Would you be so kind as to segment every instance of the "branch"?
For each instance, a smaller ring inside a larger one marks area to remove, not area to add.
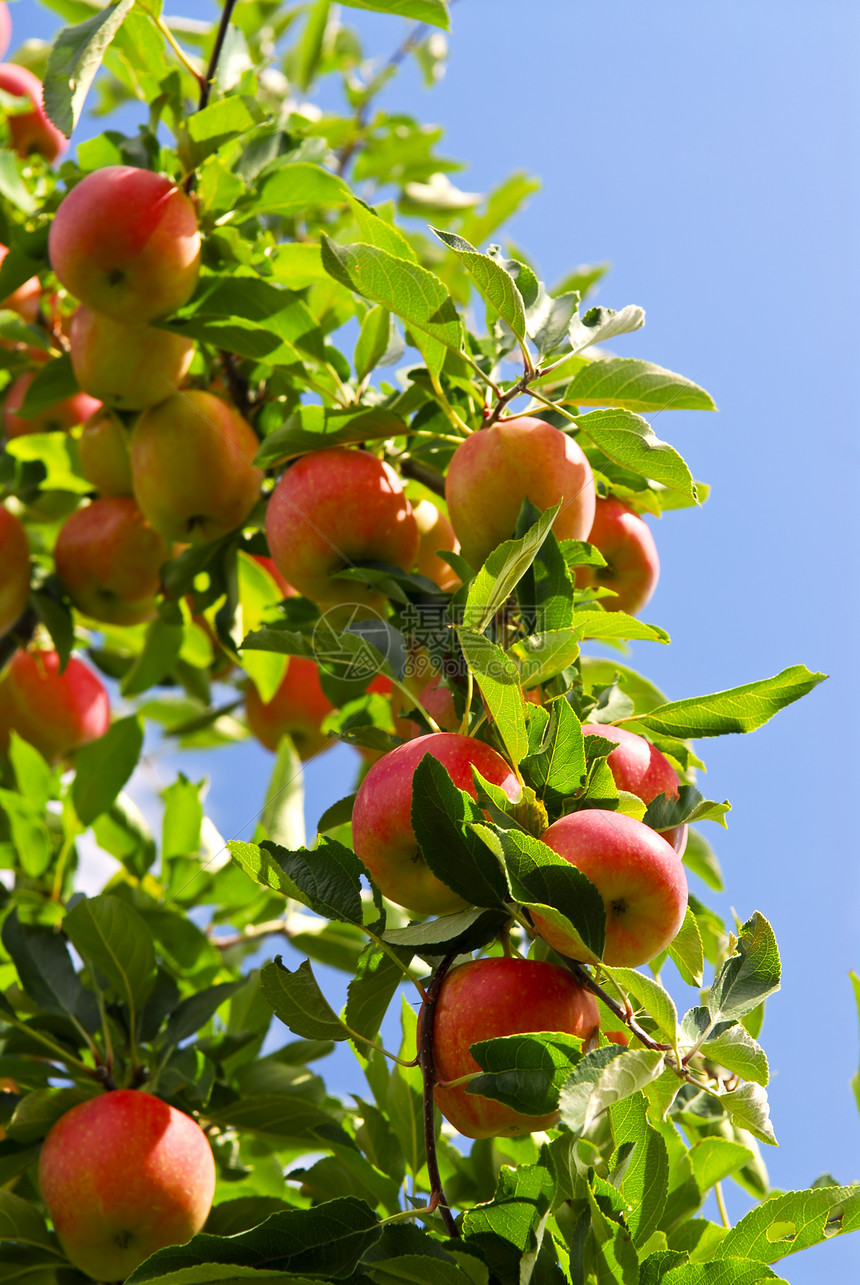
[[[222,13],[212,52],[201,86],[198,110],[202,110],[207,106],[209,99],[211,84],[214,78],[234,8],[237,0],[226,0]]]
[[[405,476],[419,482],[429,490],[443,498],[445,497],[445,478],[435,470],[416,461],[410,459],[398,460],[401,473]]]
[[[630,1029],[633,1034],[650,1050],[662,1052],[673,1052],[673,1045],[657,1042],[641,1028],[632,1016],[632,1012],[623,1008],[595,981],[583,965],[566,957],[561,956],[565,966],[581,985],[596,995],[613,1014]]]
[[[442,1185],[437,1161],[434,1110],[434,1089],[436,1081],[433,1053],[433,1038],[436,1006],[441,985],[456,956],[452,954],[445,957],[438,966],[429,985],[419,1020],[419,1038],[418,1059],[423,1079],[423,1116],[426,1159],[431,1188],[428,1211],[438,1210],[450,1237],[460,1239],[461,1235],[447,1202]]]

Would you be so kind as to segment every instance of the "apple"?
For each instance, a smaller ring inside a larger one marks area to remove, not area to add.
[[[65,288],[84,304],[120,322],[139,326],[175,311],[189,299],[197,284],[200,256],[200,237],[194,204],[171,178],[148,170],[127,166],[110,166],[88,173],[63,199],[54,217],[49,233],[49,254],[52,267]]]
[[[3,58],[8,50],[11,41],[12,29],[12,25],[7,3],[3,0],[0,4],[0,58]]]
[[[50,164],[63,155],[68,146],[68,140],[46,115],[43,103],[42,84],[32,72],[25,68],[14,64],[0,64],[0,90],[15,97],[28,99],[32,110],[7,115],[6,120],[13,148],[19,156],[25,159],[33,153],[40,153]]]
[[[603,961],[609,966],[637,967],[651,960],[668,946],[682,925],[687,903],[687,884],[683,864],[672,846],[657,832],[631,816],[589,808],[559,818],[541,836],[542,841],[587,876],[603,898],[606,914],[606,934]],[[561,953],[576,958],[576,945],[536,912],[532,913],[535,930],[548,944]]]
[[[442,677],[437,674],[423,686],[411,708],[421,705],[438,725],[442,731],[455,731],[460,725],[461,720],[457,717],[453,693],[450,688],[442,685]],[[394,722],[397,733],[409,740],[423,734],[418,723],[403,714],[407,702],[401,693],[392,691],[392,703],[395,711]]]
[[[522,504],[527,497],[540,511],[564,501],[553,528],[556,538],[586,539],[594,518],[595,492],[591,468],[582,450],[571,437],[543,420],[525,416],[474,432],[458,446],[450,462],[446,483],[447,509],[464,554],[472,566],[478,569],[497,545],[513,536]]]
[[[452,1081],[481,1070],[470,1051],[470,1046],[483,1040],[533,1032],[563,1032],[587,1041],[599,1026],[599,1011],[594,997],[564,968],[554,964],[518,958],[492,957],[469,961],[451,969],[442,983],[437,1000],[433,1034],[433,1060],[437,1081]],[[515,1136],[551,1127],[558,1120],[558,1112],[538,1117],[525,1115],[500,1102],[469,1092],[467,1085],[448,1088],[438,1083],[434,1093],[436,1104],[445,1118],[467,1137]]]
[[[85,477],[102,496],[131,495],[133,491],[129,445],[130,434],[116,414],[107,407],[97,411],[86,420],[78,443],[81,469]]]
[[[30,555],[26,531],[19,519],[0,503],[0,637],[6,635],[21,617],[27,605],[30,587]]]
[[[289,658],[286,673],[273,699],[267,703],[263,702],[255,685],[249,682],[246,694],[246,713],[249,726],[254,736],[269,750],[276,751],[283,735],[290,734],[300,758],[304,761],[314,756],[332,743],[331,738],[320,730],[321,721],[335,709],[322,690],[318,667],[312,660],[295,656]]]
[[[163,538],[148,524],[132,496],[106,496],[95,500],[74,512],[61,527],[54,549],[55,570],[65,591],[78,610],[92,619],[120,625],[138,624],[155,618],[161,584],[160,569],[170,556]]]
[[[151,524],[168,540],[201,544],[218,538],[243,525],[261,494],[262,473],[252,464],[259,444],[253,429],[230,404],[207,392],[194,390],[178,393],[142,413],[131,436],[131,463],[134,493],[140,507]]]
[[[253,554],[254,560],[268,572],[274,580],[284,599],[298,596],[297,590],[287,581],[278,568],[272,558],[264,555]]]
[[[649,527],[629,506],[614,498],[598,498],[593,523],[587,538],[590,543],[596,546],[606,560],[606,567],[577,567],[575,574],[578,587],[602,587],[614,590],[617,596],[602,599],[602,605],[608,610],[621,610],[634,615],[643,609],[652,596],[659,577],[659,558],[655,542]]]
[[[412,507],[419,533],[419,549],[416,561],[416,570],[431,580],[446,592],[454,592],[462,583],[460,578],[450,565],[437,555],[440,551],[459,552],[460,546],[451,523],[442,511],[428,499],[422,499]]]
[[[44,409],[32,417],[24,418],[19,413],[27,392],[35,376],[35,372],[27,372],[16,379],[9,389],[3,405],[4,426],[7,438],[11,439],[19,436],[52,431],[67,431],[77,424],[82,423],[102,406],[98,400],[83,392],[75,394]]]
[[[414,566],[420,544],[417,523],[396,472],[386,463],[364,450],[337,448],[305,454],[287,469],[271,496],[266,516],[266,532],[271,555],[282,573],[300,593],[322,605],[357,603],[374,606],[382,602],[379,594],[358,582],[329,577],[363,559],[387,562],[408,571]]]
[[[661,793],[672,799],[678,799],[680,782],[677,773],[663,754],[643,737],[628,730],[610,725],[586,723],[582,725],[583,735],[596,735],[616,743],[617,748],[608,754],[607,762],[618,789],[634,794],[648,805]],[[685,824],[660,832],[681,856],[686,843],[687,828]]]
[[[110,726],[110,705],[107,691],[98,676],[81,660],[73,655],[61,674],[59,654],[52,650],[17,650],[0,682],[0,750],[5,753],[11,729],[32,745],[50,762],[58,762],[79,746],[103,735]]]
[[[123,1281],[139,1264],[162,1247],[188,1242],[203,1226],[211,1208],[216,1178],[214,1160],[206,1135],[192,1118],[149,1093],[120,1088],[78,1104],[56,1121],[44,1141],[39,1158],[38,1180],[45,1204],[64,1252],[76,1267],[100,1281]]]
[[[414,771],[428,752],[444,765],[455,785],[475,798],[472,765],[491,783],[501,786],[512,800],[518,798],[521,787],[511,767],[489,745],[468,736],[442,732],[421,736],[387,753],[370,768],[359,789],[354,806],[352,822],[354,848],[385,897],[419,914],[445,914],[462,908],[467,903],[434,875],[422,858],[412,826],[411,815]]]
[[[41,284],[38,277],[33,276],[18,287],[1,302],[0,307],[17,312],[26,321],[33,324],[39,313],[41,294]],[[9,252],[8,247],[0,243],[0,266]]]
[[[177,391],[189,369],[194,353],[194,343],[189,339],[151,326],[130,326],[81,305],[73,315],[69,333],[70,355],[75,376],[80,387],[105,404],[119,410],[141,410],[163,401]]]

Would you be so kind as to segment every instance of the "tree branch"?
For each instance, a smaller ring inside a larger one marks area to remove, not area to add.
[[[456,956],[452,954],[445,957],[438,966],[427,989],[427,994],[419,1018],[419,1036],[418,1059],[423,1079],[423,1116],[426,1159],[431,1188],[429,1210],[438,1210],[450,1237],[460,1239],[461,1235],[447,1202],[442,1185],[438,1165],[436,1146],[434,1108],[434,1089],[436,1081],[433,1053],[433,1038],[436,1006],[443,981]]]

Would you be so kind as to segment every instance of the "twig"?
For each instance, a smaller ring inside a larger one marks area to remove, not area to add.
[[[405,476],[419,482],[429,490],[443,498],[445,494],[445,477],[435,470],[416,461],[408,459],[398,461],[401,473]]]
[[[198,77],[200,84],[200,92],[198,104],[198,111],[202,110],[208,105],[212,82],[214,78],[234,8],[237,0],[225,0],[225,2],[208,65],[204,74]],[[194,185],[195,172],[191,171],[184,180],[183,187],[186,194],[190,193]]]
[[[451,953],[443,959],[437,968],[427,989],[427,994],[420,1014],[418,1059],[423,1079],[423,1117],[426,1160],[430,1185],[430,1197],[428,1212],[438,1210],[450,1237],[460,1239],[461,1235],[447,1202],[441,1181],[436,1150],[434,1107],[434,1089],[436,1081],[433,1053],[433,1037],[436,1007],[441,986],[456,956]]]
[[[665,1052],[673,1052],[673,1045],[657,1042],[641,1028],[632,1016],[632,1012],[621,1007],[592,977],[583,965],[566,957],[561,956],[567,968],[581,985],[595,994],[614,1015],[627,1026],[646,1047],[654,1051]]]

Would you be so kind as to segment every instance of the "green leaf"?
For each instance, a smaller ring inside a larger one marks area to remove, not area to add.
[[[384,939],[396,946],[410,947],[420,954],[434,954],[463,953],[477,949],[489,943],[507,922],[508,916],[503,912],[488,911],[475,908],[464,910],[419,923],[411,924],[405,928],[385,930]]]
[[[775,936],[769,922],[757,911],[741,926],[735,954],[724,963],[707,996],[707,1004],[713,1022],[742,1017],[780,988],[780,960]]]
[[[769,1079],[768,1061],[765,1052],[742,1025],[738,1024],[722,1031],[713,1038],[705,1041],[701,1048],[702,1053],[712,1061],[747,1080],[765,1086]]]
[[[318,1130],[329,1130],[332,1126],[332,1117],[317,1104],[292,1093],[263,1093],[243,1096],[231,1102],[220,1102],[217,1107],[209,1104],[206,1111],[207,1118],[219,1125],[268,1139],[288,1139],[294,1144],[297,1140],[319,1142]]]
[[[28,1145],[45,1137],[55,1122],[75,1106],[94,1097],[100,1096],[101,1091],[93,1083],[86,1088],[54,1088],[40,1089],[25,1095],[18,1104],[8,1127],[8,1136],[20,1144]]]
[[[175,624],[158,617],[147,626],[143,649],[121,682],[121,692],[126,697],[138,695],[159,683],[171,673],[178,660],[184,637],[184,627],[181,623]]]
[[[32,1203],[6,1190],[0,1190],[0,1242],[11,1241],[24,1245],[35,1245],[49,1249],[59,1257],[63,1257],[62,1252],[53,1243],[44,1220]]]
[[[654,1020],[662,1037],[669,1042],[674,1044],[677,1030],[677,1010],[673,999],[659,982],[629,968],[614,967],[606,970],[628,995],[632,995]]]
[[[702,1262],[690,1263],[685,1266],[673,1268],[660,1278],[661,1285],[756,1285],[761,1281],[777,1281],[777,1285],[789,1285],[765,1265],[738,1258],[727,1258],[718,1262]]]
[[[568,702],[563,698],[552,701],[549,706],[550,718],[542,732],[540,742],[523,762],[522,767],[527,780],[552,810],[560,807],[564,799],[575,793],[584,779],[587,767],[581,725]]]
[[[558,504],[545,511],[522,538],[504,542],[490,554],[470,586],[463,614],[462,626],[482,633],[532,564],[550,529],[560,508]]]
[[[599,1116],[621,1101],[642,1089],[661,1074],[664,1066],[664,1057],[660,1052],[649,1050],[632,1050],[613,1045],[593,1051],[582,1060],[562,1089],[560,1097],[561,1120],[575,1133],[587,1133]]]
[[[451,250],[455,252],[471,276],[480,294],[500,315],[520,341],[524,343],[527,333],[525,308],[521,294],[512,276],[494,259],[477,251],[470,243],[456,233],[446,232],[431,226],[431,231]]]
[[[128,903],[116,896],[105,894],[80,900],[64,917],[63,928],[78,953],[105,978],[110,986],[129,1007],[132,1013],[145,1002],[155,979],[155,955],[149,928],[144,920]]]
[[[645,311],[637,306],[629,305],[618,311],[601,307],[593,307],[581,316],[577,314],[571,321],[568,332],[572,348],[574,352],[625,333],[629,333],[643,326],[645,322]]]
[[[723,890],[724,885],[720,864],[711,846],[699,832],[691,827],[688,831],[687,843],[683,855],[683,860],[688,869],[700,877],[710,889],[718,892]]]
[[[631,472],[664,485],[696,501],[695,486],[689,468],[681,456],[674,448],[657,437],[647,420],[626,409],[597,410],[576,419],[577,426],[607,457]]]
[[[405,346],[389,311],[380,305],[375,305],[363,319],[354,354],[354,365],[357,379],[362,382],[376,367],[393,364],[400,360],[405,350]]]
[[[274,767],[267,788],[260,824],[268,840],[289,849],[297,849],[303,847],[306,841],[304,814],[304,793],[302,765],[291,738],[285,735],[280,742]]]
[[[752,1153],[749,1148],[737,1142],[719,1137],[705,1137],[696,1142],[689,1150],[689,1158],[698,1188],[703,1193],[750,1162]]]
[[[517,669],[513,661],[502,648],[479,633],[463,628],[458,631],[458,636],[467,664],[475,676],[479,688],[512,762],[518,765],[528,752],[528,738],[526,730],[524,697]]]
[[[65,433],[49,431],[24,435],[6,442],[4,447],[8,453],[22,462],[35,461],[42,465],[46,476],[38,482],[39,490],[59,490],[81,495],[92,489],[92,485],[80,475],[76,444],[70,436]],[[53,603],[46,593],[40,593],[37,600],[40,611],[49,602]],[[57,611],[55,606],[53,614],[56,619]]]
[[[541,1222],[551,1206],[553,1191],[552,1173],[541,1165],[524,1164],[516,1167],[504,1166],[499,1173],[493,1201],[467,1211],[463,1216],[463,1228],[467,1243],[483,1250],[489,1259],[498,1265],[501,1273],[493,1278],[519,1282],[522,1257],[537,1246],[537,1234]],[[553,1283],[560,1278],[554,1273],[549,1279]],[[504,1252],[510,1246],[510,1253]]]
[[[98,1025],[98,1012],[94,995],[83,987],[75,971],[66,940],[51,929],[21,923],[16,910],[5,919],[2,931],[2,941],[17,970],[21,986],[29,997],[42,1009],[76,1017],[88,1028]]]
[[[33,805],[29,800],[15,791],[0,789],[0,810],[8,824],[11,841],[24,874],[36,879],[44,874],[50,866],[53,854],[53,844],[42,814],[42,809]]]
[[[812,673],[805,666],[797,665],[782,671],[774,677],[707,695],[661,705],[644,714],[618,721],[633,730],[651,731],[681,738],[714,736],[732,732],[750,732],[763,725],[781,709],[804,696],[828,676],[821,673]]]
[[[27,390],[24,400],[18,413],[24,418],[30,418],[48,409],[56,403],[76,394],[80,391],[72,367],[69,355],[65,354],[42,365]]]
[[[118,0],[78,25],[61,29],[54,39],[50,52],[44,82],[43,95],[46,114],[68,139],[80,118],[86,96],[100,66],[105,52],[134,5],[135,0]]]
[[[713,1254],[717,1260],[739,1257],[771,1263],[800,1250],[860,1227],[860,1184],[846,1186],[820,1187],[786,1193],[769,1199],[746,1215],[731,1229]]]
[[[369,1040],[376,1037],[392,998],[404,977],[404,969],[411,957],[411,950],[403,951],[405,965],[401,966],[377,945],[370,941],[362,954],[356,974],[349,984],[347,991],[347,1002],[344,1014],[345,1023],[353,1031]]]
[[[181,772],[176,780],[161,793],[165,806],[162,825],[162,855],[165,861],[178,857],[196,856],[200,852],[203,807],[200,795],[201,786],[193,784]]]
[[[605,640],[631,640],[640,639],[668,644],[670,640],[665,630],[657,626],[646,623],[620,610],[606,611],[582,609],[575,611],[573,628],[575,636],[580,639]]]
[[[263,441],[254,461],[258,467],[267,468],[301,454],[330,447],[397,437],[407,432],[405,421],[381,407],[348,409],[338,409],[306,404],[287,417],[282,427],[275,430]]]
[[[287,881],[288,895],[293,896],[322,917],[359,926],[363,923],[361,892],[361,877],[366,873],[363,864],[350,849],[332,839],[324,838],[316,849],[289,851],[269,842],[262,844],[262,854],[270,856]]]
[[[470,1051],[484,1073],[468,1083],[467,1092],[499,1101],[526,1115],[543,1116],[557,1110],[559,1093],[581,1056],[581,1040],[564,1032],[514,1035],[485,1040],[471,1046]]]
[[[293,973],[283,963],[279,954],[274,961],[264,965],[261,974],[261,989],[275,1014],[294,1034],[311,1039],[342,1041],[350,1038],[349,1032],[328,1004],[313,973],[309,962],[305,959]]]
[[[571,628],[563,628],[533,635],[512,645],[510,654],[518,668],[524,690],[530,690],[548,681],[574,663],[579,658],[579,635]]]
[[[441,28],[446,31],[450,30],[450,20],[446,0],[342,0],[346,7],[350,7],[406,17],[420,23],[427,23]]]
[[[245,985],[244,979],[239,981],[224,983],[206,988],[187,997],[171,1013],[162,1037],[165,1046],[177,1045],[197,1032],[207,1023],[221,1005]]]
[[[21,176],[17,154],[12,150],[0,149],[0,195],[10,202],[13,206],[26,215],[32,214],[37,208],[38,204],[25,184]]]
[[[701,986],[703,978],[704,960],[703,944],[695,915],[688,904],[682,925],[668,949],[670,956],[676,965],[683,979],[688,985]]]
[[[237,634],[243,635],[259,628],[270,619],[277,619],[279,605],[283,598],[280,588],[264,566],[243,550],[238,550],[236,563],[241,624],[237,624]],[[288,661],[282,656],[276,653],[250,651],[243,659],[243,667],[256,686],[263,702],[267,703],[273,700],[285,676]]]
[[[88,826],[111,807],[136,767],[143,746],[144,732],[143,721],[139,716],[133,715],[115,722],[104,735],[79,748],[75,758],[75,776],[72,786],[72,797],[76,813],[84,826]]]
[[[767,1095],[763,1087],[755,1083],[745,1083],[735,1090],[720,1095],[718,1100],[730,1114],[735,1124],[753,1134],[758,1140],[770,1145],[778,1145],[770,1120],[770,1113]]]
[[[643,413],[670,409],[687,410],[716,410],[715,404],[708,393],[690,380],[652,363],[635,359],[612,358],[587,363],[577,371],[565,392],[565,401],[575,405],[591,405],[605,407],[616,407]]]
[[[646,1113],[646,1102],[643,1094],[638,1093],[623,1100],[610,1109],[610,1122],[616,1150],[610,1179],[615,1187],[619,1187],[627,1205],[626,1222],[637,1246],[643,1246],[659,1225],[668,1195],[670,1167],[666,1144],[660,1133],[649,1124]]]
[[[10,733],[8,755],[14,771],[16,784],[22,796],[25,796],[34,809],[44,812],[50,799],[53,795],[55,778],[54,773],[40,753],[12,729]]]

